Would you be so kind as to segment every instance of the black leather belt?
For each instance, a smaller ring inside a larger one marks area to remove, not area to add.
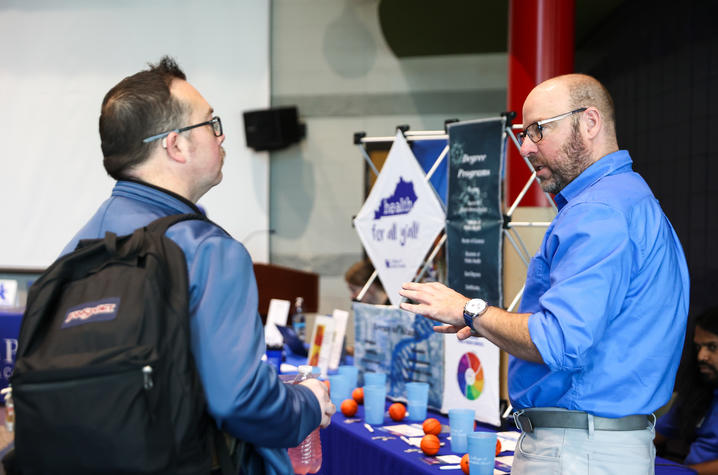
[[[514,420],[518,428],[524,432],[531,433],[536,428],[564,428],[589,430],[589,414],[582,411],[575,411],[533,410],[529,409],[519,411],[514,413]],[[610,418],[593,416],[593,428],[597,430],[624,431],[646,429],[649,425],[649,415],[630,415],[619,418]]]

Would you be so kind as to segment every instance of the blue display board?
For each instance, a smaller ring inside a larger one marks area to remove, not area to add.
[[[405,399],[405,383],[414,381],[428,382],[430,386],[428,404],[438,410],[441,406],[444,367],[443,360],[443,335],[433,332],[433,322],[426,318],[389,306],[365,304],[355,302],[353,306],[355,323],[355,340],[354,363],[360,370],[359,382],[363,385],[363,375],[366,371],[387,373],[387,396],[394,399]]]
[[[9,382],[9,378],[14,368],[15,358],[17,347],[18,337],[23,314],[22,310],[0,309],[0,354],[2,358],[2,363],[0,366],[0,389],[8,386]]]
[[[412,151],[424,171],[428,173],[448,143],[447,139],[429,139],[417,140],[409,142]],[[447,181],[448,160],[446,156],[435,170],[430,179],[430,182],[441,199],[445,207],[447,203],[448,179]]]

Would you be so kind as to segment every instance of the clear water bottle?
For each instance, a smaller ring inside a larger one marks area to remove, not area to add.
[[[322,460],[322,453],[319,427],[313,431],[296,447],[287,449],[291,460],[294,472],[301,475],[309,473],[316,473],[321,468]],[[293,384],[297,384],[307,379],[312,378],[312,367],[307,365],[303,365],[298,368],[299,372]]]
[[[303,309],[303,297],[297,297],[295,303],[295,311],[292,317],[292,325],[295,332],[299,337],[303,341],[305,341],[306,318]]]
[[[14,403],[12,397],[12,391],[11,386],[9,386],[0,390],[0,394],[4,397],[6,414],[5,415],[5,424],[7,432],[13,432],[14,430],[15,415],[14,412]]]

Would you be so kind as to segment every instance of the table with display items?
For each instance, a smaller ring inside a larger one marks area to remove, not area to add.
[[[364,421],[364,407],[360,404],[357,413],[352,417],[345,417],[339,410],[333,417],[329,427],[320,431],[322,443],[323,462],[319,474],[329,475],[376,474],[408,475],[425,474],[463,474],[457,463],[441,463],[436,456],[449,455],[463,456],[451,451],[448,428],[448,417],[430,410],[426,417],[435,417],[445,429],[438,437],[443,444],[435,457],[427,456],[416,447],[411,446],[399,436],[387,431],[387,428],[397,424],[411,424],[406,419],[400,422],[393,422],[385,412],[384,424],[380,426],[372,426],[373,432],[366,429]],[[694,470],[657,456],[655,474],[660,475],[697,473]],[[494,475],[510,473],[510,459],[503,458],[513,456],[513,451],[505,450],[498,455]],[[497,431],[491,426],[477,423],[476,431]],[[386,408],[390,405],[392,401],[387,401]],[[447,466],[455,467],[449,470]]]

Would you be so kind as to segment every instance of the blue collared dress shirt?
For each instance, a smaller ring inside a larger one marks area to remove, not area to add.
[[[559,212],[548,228],[538,251],[531,261],[519,312],[531,314],[528,321],[530,336],[542,357],[544,365],[510,357],[509,386],[512,405],[517,409],[535,407],[560,407],[606,417],[620,417],[633,414],[649,414],[667,402],[671,395],[684,340],[689,300],[689,278],[685,258],[677,236],[647,184],[632,168],[632,161],[627,151],[622,150],[605,156],[590,166],[555,196]]]

